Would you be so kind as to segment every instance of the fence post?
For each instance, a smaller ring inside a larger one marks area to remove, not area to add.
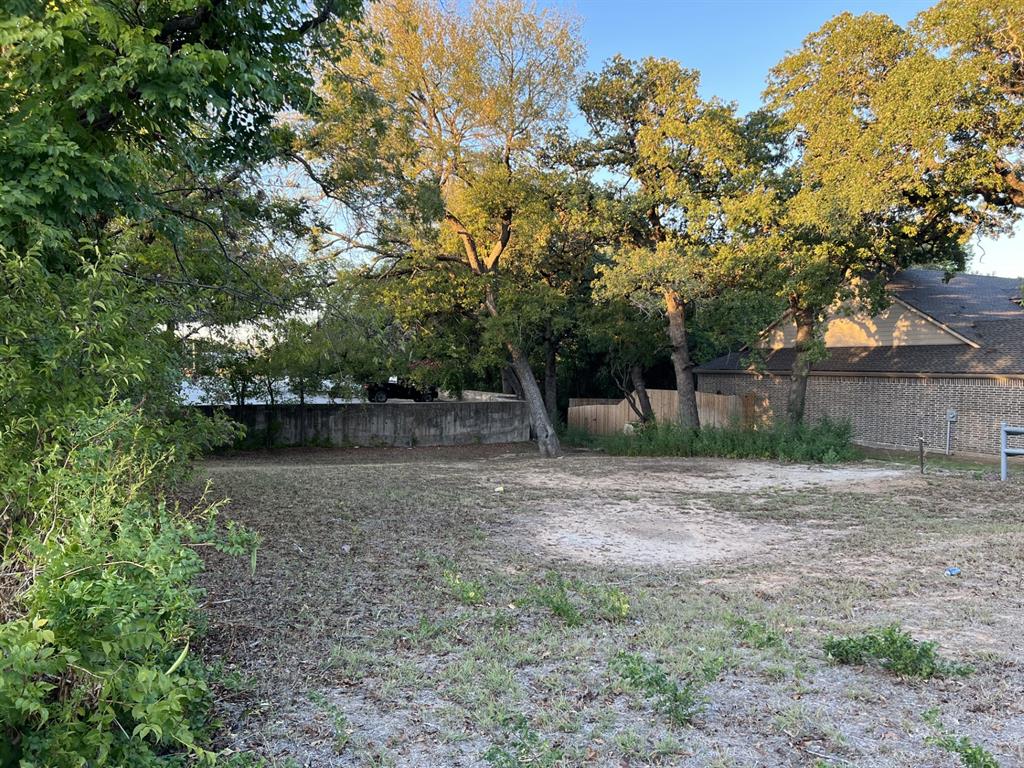
[[[1007,477],[1007,426],[1006,422],[1001,422],[1000,429],[1000,475],[1001,481],[1006,481]]]

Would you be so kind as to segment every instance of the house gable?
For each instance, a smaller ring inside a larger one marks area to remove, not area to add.
[[[966,338],[937,322],[899,299],[895,299],[888,308],[873,317],[868,312],[850,312],[848,305],[830,313],[826,321],[824,340],[826,347],[858,347],[862,348],[966,344],[973,346]],[[795,323],[787,316],[766,331],[764,346],[769,349],[781,349],[794,347],[796,331]]]

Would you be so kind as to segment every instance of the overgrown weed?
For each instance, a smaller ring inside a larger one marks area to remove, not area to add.
[[[824,648],[830,659],[840,664],[863,665],[874,662],[897,675],[926,679],[936,677],[963,676],[973,672],[971,667],[942,659],[936,651],[937,644],[929,641],[916,641],[896,623],[886,627],[865,632],[859,635],[840,638],[832,637],[825,641]]]

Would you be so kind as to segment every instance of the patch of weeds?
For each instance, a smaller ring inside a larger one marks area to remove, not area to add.
[[[512,609],[503,609],[495,612],[491,620],[491,624],[496,629],[503,630],[511,629],[517,626],[519,621],[516,612]]]
[[[838,749],[845,747],[846,741],[842,733],[834,726],[825,719],[823,713],[819,710],[809,710],[804,704],[798,704],[778,713],[774,719],[773,723],[775,730],[788,736],[795,742],[819,741],[827,743]]]
[[[353,732],[345,715],[338,706],[330,702],[321,693],[315,692],[310,694],[310,700],[330,717],[334,733],[333,744],[335,753],[341,755],[350,742]]]
[[[700,682],[693,680],[688,680],[681,684],[669,676],[659,665],[647,660],[638,654],[620,651],[611,660],[610,669],[630,687],[643,693],[649,698],[654,699],[656,708],[677,724],[686,725],[704,708]]]
[[[942,659],[936,652],[937,644],[929,641],[916,641],[896,623],[883,628],[869,631],[859,635],[840,638],[832,637],[826,640],[824,648],[830,659],[839,664],[863,665],[872,662],[877,662],[885,669],[901,676],[923,678],[967,675],[973,671],[971,667]]]
[[[614,740],[617,748],[624,757],[639,757],[642,753],[643,740],[635,730],[627,729],[616,734]]]
[[[327,667],[340,673],[344,678],[352,680],[360,679],[365,676],[376,660],[374,654],[362,648],[352,648],[338,644],[332,648],[327,660]]]
[[[367,751],[363,754],[364,765],[374,768],[393,768],[396,764],[395,759],[382,747],[378,747]]]
[[[464,622],[458,618],[447,618],[436,621],[432,620],[426,616],[420,616],[418,622],[413,626],[395,634],[394,641],[401,647],[426,647],[442,646],[448,643],[449,637],[457,634],[458,629]]]
[[[217,758],[217,765],[223,768],[300,768],[300,764],[291,758],[287,758],[282,761],[271,760],[251,752],[239,752],[228,755],[220,754]]]
[[[608,621],[616,622],[625,620],[628,616],[630,611],[630,602],[628,596],[620,589],[616,587],[606,587],[602,586],[592,589],[590,597],[598,616]]]
[[[749,647],[761,650],[784,650],[785,642],[781,634],[764,622],[752,621],[740,616],[731,616],[730,622],[736,630],[740,640]]]
[[[459,601],[468,605],[475,605],[483,602],[485,594],[482,586],[478,581],[464,579],[455,569],[447,569],[442,572],[442,579],[448,588]]]
[[[629,597],[619,587],[599,585],[594,586],[567,579],[556,573],[550,571],[547,575],[545,584],[531,588],[530,597],[533,603],[546,607],[569,626],[578,626],[584,623],[588,614],[595,618],[613,622],[623,621],[628,617],[631,607]]]
[[[650,758],[655,759],[678,755],[686,750],[683,744],[670,735],[667,735],[658,740],[651,751]]]
[[[962,765],[966,768],[1000,768],[1000,764],[991,753],[965,736],[957,736],[946,729],[939,720],[939,714],[937,709],[931,709],[925,713],[924,720],[936,731],[926,739],[927,742],[955,755],[959,756]]]
[[[736,427],[692,429],[666,423],[649,425],[631,433],[591,437],[591,445],[613,455],[638,456],[714,456],[734,458],[759,458],[798,462],[833,463],[857,459],[860,453],[852,444],[852,428],[849,423],[823,421],[813,424],[781,424],[765,429],[753,429]]]
[[[583,622],[583,614],[573,600],[569,590],[569,583],[558,574],[550,573],[547,578],[547,583],[533,588],[531,596],[534,602],[547,608],[556,616],[560,618],[569,626],[580,626]]]
[[[219,660],[208,666],[210,682],[228,692],[235,693],[246,691],[254,688],[254,682],[252,678],[244,674],[232,665],[229,667]]]
[[[495,768],[553,768],[563,763],[564,752],[542,738],[530,725],[527,719],[521,715],[517,715],[505,724],[507,731],[505,744],[492,746],[484,753],[483,760]]]

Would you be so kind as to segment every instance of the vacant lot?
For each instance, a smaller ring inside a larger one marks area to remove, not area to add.
[[[870,463],[824,468],[726,460],[622,459],[584,453],[546,462],[515,448],[456,450],[301,452],[212,460],[202,468],[216,495],[232,498],[225,514],[260,531],[263,539],[254,573],[248,560],[211,557],[206,581],[210,624],[206,654],[217,663],[221,746],[255,751],[274,765],[500,766],[960,766],[951,745],[964,736],[1007,766],[1024,765],[1024,518],[1020,484],[1001,485],[982,473],[948,472],[924,476],[896,464]],[[824,640],[895,622],[922,640],[937,641],[943,657],[973,667],[973,673],[922,680],[903,678],[877,666],[837,666],[822,651]],[[943,575],[950,564],[963,569],[957,578]]]

